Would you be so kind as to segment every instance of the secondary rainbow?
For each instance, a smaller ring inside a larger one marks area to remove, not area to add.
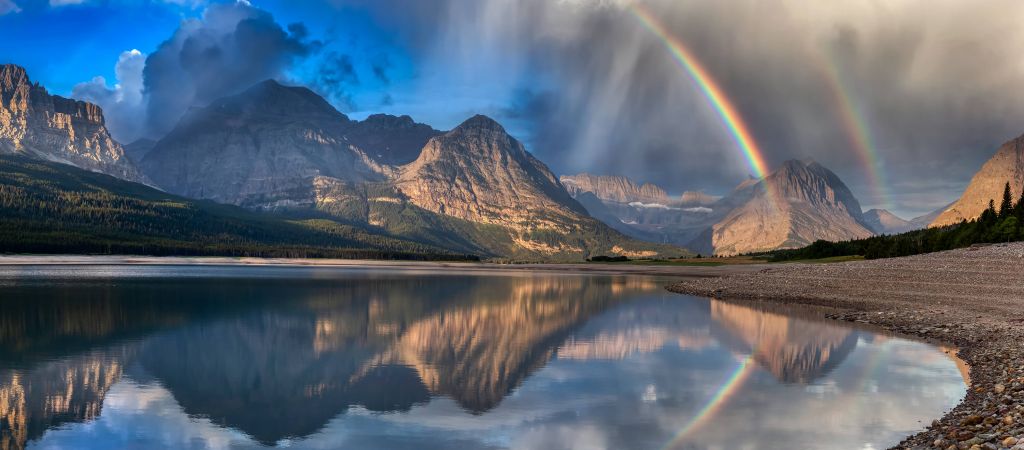
[[[680,443],[694,431],[698,429],[712,418],[716,416],[719,411],[747,380],[754,371],[756,367],[752,354],[744,357],[736,368],[728,378],[689,422],[683,426],[663,448],[667,450],[676,448]]]
[[[857,153],[876,198],[880,200],[885,208],[891,208],[890,197],[887,192],[885,178],[870,127],[865,119],[859,104],[851,93],[836,62],[826,55],[820,58],[823,73],[839,112],[840,117],[851,145]]]
[[[680,40],[676,38],[641,4],[634,2],[627,7],[628,11],[632,13],[645,27],[658,37],[678,62],[687,72],[703,93],[722,120],[743,152],[746,159],[757,178],[764,178],[767,173],[767,165],[761,149],[753,138],[745,122],[733,104],[708,71],[685,45]]]

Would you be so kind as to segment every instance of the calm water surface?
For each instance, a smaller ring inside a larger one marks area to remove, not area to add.
[[[281,448],[424,449],[441,448],[608,449],[885,448],[939,416],[962,399],[966,388],[957,363],[937,347],[844,327],[837,324],[667,293],[658,278],[515,273],[483,274],[378,269],[174,267],[109,267],[0,267],[0,449],[220,449]]]

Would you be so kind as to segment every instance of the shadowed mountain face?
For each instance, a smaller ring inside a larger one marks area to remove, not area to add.
[[[903,219],[888,211],[883,209],[873,209],[864,213],[864,222],[875,234],[897,234],[921,228],[916,226],[914,222]]]
[[[989,201],[994,199],[997,209],[1002,198],[1006,183],[1010,184],[1012,196],[1015,202],[1019,199],[1024,188],[1024,136],[1020,136],[1002,145],[991,159],[985,163],[972,179],[962,196],[931,222],[929,226],[936,227],[956,224],[966,220],[975,220],[989,205]]]
[[[312,203],[308,197],[313,178],[323,176],[348,181],[379,181],[384,179],[380,168],[361,150],[351,145],[345,134],[351,126],[349,119],[307,88],[283,86],[274,81],[265,81],[238,95],[216,101],[207,107],[190,111],[173,131],[154,145],[140,164],[159,186],[170,192],[188,197],[261,208]]]
[[[93,104],[50,95],[44,87],[31,82],[25,70],[17,65],[0,65],[0,153],[29,155],[41,159],[73,165],[87,170],[103,173],[127,180],[144,183],[148,180],[125,155],[124,147],[112,139],[105,125],[102,110]]]

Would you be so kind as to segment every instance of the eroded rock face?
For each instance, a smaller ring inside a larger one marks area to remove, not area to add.
[[[583,173],[576,175],[563,175],[560,179],[562,183],[569,192],[575,196],[583,192],[590,192],[603,201],[609,201],[621,203],[641,202],[646,203],[655,203],[666,205],[673,201],[663,189],[647,182],[639,186],[629,179],[621,176],[600,176]]]
[[[929,226],[936,227],[957,224],[964,220],[972,220],[978,218],[988,206],[990,200],[994,200],[997,206],[1001,202],[1006,182],[1010,183],[1014,201],[1018,200],[1024,187],[1024,136],[1020,136],[1004,144],[973,178],[961,197],[937,217]]]
[[[451,131],[430,140],[417,160],[400,168],[396,186],[416,205],[431,211],[478,223],[495,224],[520,229],[546,229],[564,231],[577,221],[590,220],[585,211],[568,193],[549,169],[525,150],[522,144],[508,135],[498,123],[484,116],[475,116]]]
[[[147,182],[146,178],[125,155],[123,147],[111,137],[106,127],[101,108],[94,104],[51,95],[42,86],[32,83],[24,68],[14,65],[0,65],[0,153],[23,154],[46,160],[72,165],[87,170],[103,173],[134,182]]]
[[[284,86],[274,81],[265,81],[238,95],[217,101],[205,108],[190,111],[170,134],[159,141],[143,158],[141,166],[159,186],[170,192],[180,195],[251,207],[266,208],[313,205],[311,189],[317,177],[326,177],[353,182],[384,181],[386,169],[349,141],[345,134],[353,122],[307,88]]]
[[[837,241],[870,237],[873,233],[864,224],[860,204],[843,182],[833,173],[814,161],[789,161],[764,179],[743,184],[732,194],[719,203],[730,212],[716,223],[695,246],[707,250],[709,245],[716,254],[727,255],[805,246],[819,239]]]

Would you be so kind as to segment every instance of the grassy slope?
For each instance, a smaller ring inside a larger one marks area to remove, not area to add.
[[[360,228],[328,220],[290,220],[280,216],[252,212],[236,207],[182,198],[141,185],[64,165],[11,156],[0,156],[0,252],[47,253],[125,253],[159,255],[200,255],[430,259],[459,259],[463,258],[439,247],[368,232]]]

